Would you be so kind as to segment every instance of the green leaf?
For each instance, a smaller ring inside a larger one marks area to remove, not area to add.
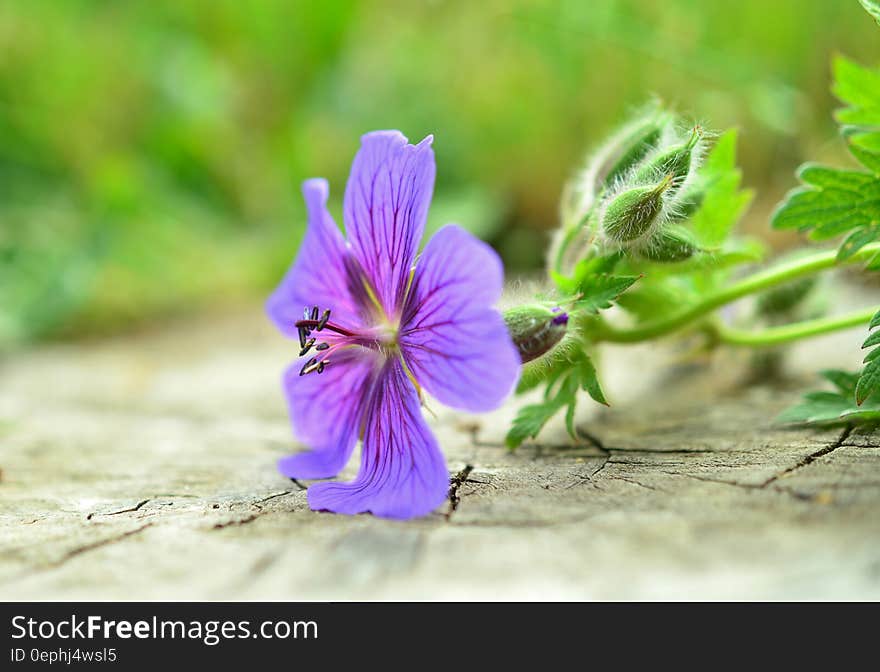
[[[528,438],[535,438],[547,422],[565,407],[565,424],[570,436],[575,437],[574,420],[578,393],[586,390],[595,401],[607,405],[604,394],[601,389],[594,364],[589,356],[582,351],[577,351],[567,362],[567,367],[549,377],[544,399],[541,403],[526,405],[520,409],[506,438],[506,443],[512,451]]]
[[[868,173],[835,169],[806,164],[799,172],[799,176],[808,186],[793,190],[773,214],[772,227],[779,229],[796,229],[810,232],[810,237],[816,240],[824,240],[848,232],[870,226],[880,220],[880,179]]]
[[[833,64],[835,80],[833,90],[835,95],[848,106],[836,111],[835,116],[839,123],[845,125],[842,130],[847,140],[848,147],[856,159],[875,174],[880,174],[880,71],[864,67],[843,57],[837,57]]]
[[[610,308],[616,299],[639,279],[639,276],[621,276],[606,274],[594,274],[584,278],[577,288],[580,295],[575,304],[578,309],[590,312],[597,313],[601,310]]]
[[[834,84],[832,90],[836,97],[847,104],[852,108],[868,108],[877,106],[880,99],[880,74],[874,70],[861,65],[843,56],[837,56],[833,62]]]
[[[600,386],[596,369],[591,359],[585,355],[582,363],[580,369],[581,386],[590,396],[594,400],[599,403],[607,406],[609,405]]]
[[[736,165],[736,149],[737,133],[732,129],[721,136],[709,154],[700,172],[704,195],[701,205],[691,218],[690,225],[700,246],[706,248],[719,248],[727,239],[734,226],[752,199],[753,193],[749,190],[740,190],[741,172]]]
[[[835,370],[828,370],[821,373],[823,377],[832,382],[837,389],[833,391],[813,391],[805,394],[800,403],[788,409],[778,416],[777,421],[787,423],[825,425],[850,424],[873,424],[880,420],[880,395],[872,395],[859,406],[855,403],[855,392],[861,376],[857,373]]]
[[[842,422],[841,414],[854,410],[851,399],[836,392],[817,391],[805,394],[801,403],[787,409],[777,417],[777,421],[783,423],[838,424]]]
[[[876,330],[863,342],[862,349],[873,348],[864,359],[864,366],[855,389],[855,398],[857,405],[862,406],[865,401],[874,395],[880,396],[880,329]],[[869,329],[873,330],[880,326],[880,310],[872,318]]]
[[[880,3],[876,0],[859,0],[865,10],[880,24]]]
[[[580,285],[593,275],[610,274],[623,257],[622,252],[615,252],[606,256],[589,256],[579,262],[570,276],[565,276],[551,270],[551,276],[560,291],[565,294],[573,295],[579,292]]]

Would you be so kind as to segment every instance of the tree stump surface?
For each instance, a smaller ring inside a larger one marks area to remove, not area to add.
[[[570,441],[558,421],[513,454],[503,447],[503,435],[522,398],[486,416],[466,416],[430,403],[437,416],[430,421],[446,454],[452,478],[451,501],[428,518],[405,522],[311,512],[303,489],[276,472],[275,460],[299,448],[292,440],[280,384],[281,371],[297,356],[295,345],[274,333],[259,310],[243,309],[230,314],[180,322],[137,335],[84,343],[44,345],[0,361],[0,596],[6,600],[63,599],[335,600],[340,599],[880,599],[880,433],[779,427],[772,419],[807,387],[819,384],[812,372],[827,366],[857,366],[859,334],[834,335],[797,346],[789,357],[792,376],[785,382],[747,384],[749,355],[725,351],[686,365],[682,345],[671,342],[603,351],[604,381],[614,406],[606,409],[583,399],[578,416],[579,441]],[[354,475],[356,458],[344,474]]]

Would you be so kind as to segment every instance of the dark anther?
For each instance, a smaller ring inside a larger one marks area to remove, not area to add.
[[[314,306],[311,311],[310,319],[314,321],[318,319],[319,313],[319,308],[318,306]]]
[[[315,338],[311,338],[303,344],[299,356],[303,356],[308,353],[308,352],[315,344],[316,340]]]
[[[323,313],[317,327],[316,326],[317,331],[321,331],[326,325],[329,319],[331,312],[328,308]]]
[[[330,346],[327,342],[322,342],[315,346],[316,350],[319,351],[327,350]]]
[[[330,362],[326,360],[320,362],[317,367],[317,373],[320,374],[322,373],[325,367],[325,365],[329,363]]]
[[[312,358],[303,366],[298,376],[304,375],[312,371],[314,366],[318,360],[316,358]]]
[[[307,330],[303,327],[298,327],[299,340],[301,348],[305,348],[307,334]]]

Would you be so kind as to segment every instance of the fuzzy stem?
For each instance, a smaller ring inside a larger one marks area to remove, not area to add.
[[[698,302],[667,318],[629,329],[618,329],[601,320],[594,326],[593,338],[597,341],[632,343],[654,339],[674,332],[691,324],[720,307],[749,295],[834,267],[839,264],[836,251],[827,251],[789,262],[753,275],[704,297]],[[856,262],[863,261],[880,252],[880,244],[875,243],[866,246],[850,257],[846,262]]]
[[[712,334],[719,342],[739,346],[759,348],[777,345],[857,326],[866,326],[879,308],[875,307],[870,309],[853,312],[842,315],[804,321],[755,331],[735,329],[719,323],[713,325],[709,328]]]

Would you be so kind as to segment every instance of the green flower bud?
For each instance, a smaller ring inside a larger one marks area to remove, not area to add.
[[[664,208],[663,195],[671,186],[673,180],[671,173],[655,185],[631,188],[614,197],[607,206],[602,217],[602,224],[605,234],[614,241],[621,243],[630,242],[646,236]]]
[[[504,311],[503,316],[510,335],[520,354],[521,360],[524,364],[545,354],[555,347],[565,336],[569,316],[559,307],[550,308],[539,304],[522,305]]]
[[[672,175],[673,183],[670,189],[670,193],[674,193],[681,185],[690,172],[693,161],[694,152],[702,136],[702,129],[698,126],[693,129],[691,136],[688,141],[671,147],[657,154],[641,165],[634,174],[633,179],[637,182],[655,179],[660,175]]]
[[[664,114],[642,121],[638,121],[621,130],[619,138],[614,138],[607,154],[606,161],[607,170],[600,170],[597,178],[603,186],[608,187],[646,157],[657,145],[665,128],[670,122],[669,115]]]
[[[660,230],[644,249],[639,250],[639,256],[652,261],[664,263],[671,263],[683,261],[691,257],[698,251],[698,247],[687,230],[676,226],[671,226]]]

